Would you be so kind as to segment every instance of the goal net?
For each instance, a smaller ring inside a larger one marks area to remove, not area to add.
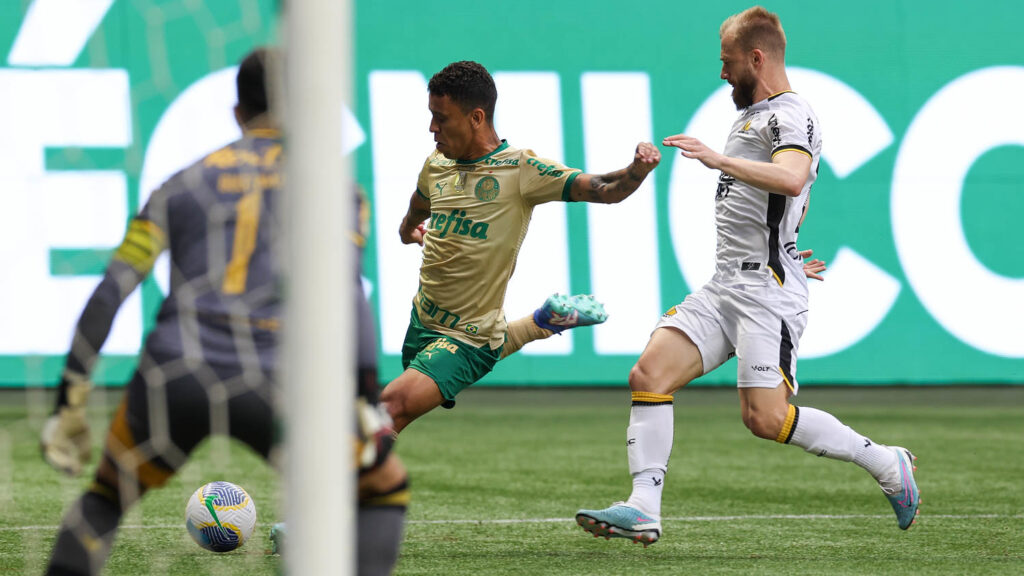
[[[7,51],[0,65],[0,119],[6,127],[0,153],[6,180],[0,235],[6,270],[0,294],[0,572],[42,573],[65,511],[72,517],[81,493],[119,487],[122,505],[146,495],[123,515],[105,574],[173,573],[276,574],[287,564],[290,573],[348,573],[355,558],[343,535],[352,535],[351,417],[353,360],[350,327],[343,322],[351,295],[351,250],[344,222],[352,222],[347,169],[341,153],[341,107],[348,81],[349,2],[250,0],[195,2],[184,0],[21,0],[0,5],[0,36]],[[186,502],[201,485],[224,480],[243,487],[256,503],[259,521],[243,547],[219,557],[196,547],[183,522]],[[268,68],[268,103],[284,126],[258,122],[243,134],[237,121],[239,63],[255,46],[273,46],[284,56]],[[49,431],[79,444],[49,460],[74,476],[57,473],[39,457],[41,430],[53,425],[54,407],[78,410],[71,430]],[[289,518],[288,561],[271,552],[270,526]],[[107,452],[133,464],[137,477],[127,478],[122,467],[93,484]],[[283,468],[265,464],[259,451],[288,454]],[[95,536],[86,521],[73,531],[84,542]]]

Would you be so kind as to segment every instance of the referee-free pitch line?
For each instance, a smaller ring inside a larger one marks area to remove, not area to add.
[[[795,515],[778,514],[772,515],[691,516],[685,517],[663,517],[661,522],[734,522],[776,520],[796,520],[800,521],[817,520],[891,519],[892,514],[881,514],[875,515],[859,514],[833,515],[817,514]],[[575,526],[572,518],[511,518],[507,519],[492,519],[406,520],[407,525],[483,525],[564,523]],[[928,514],[924,517],[925,521],[992,519],[1024,519],[1024,514]],[[173,524],[149,524],[145,525],[131,524],[119,526],[121,530],[158,530],[181,529],[182,523]],[[0,532],[37,531],[57,531],[59,525],[30,525],[28,526],[0,526]],[[259,525],[268,525],[268,523],[259,523]]]

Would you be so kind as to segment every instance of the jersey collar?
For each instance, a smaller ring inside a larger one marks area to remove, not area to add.
[[[509,147],[508,142],[503,138],[500,145],[496,149],[485,155],[476,159],[468,160],[456,160],[456,164],[463,165],[474,164],[482,161],[504,150]]]
[[[281,139],[281,131],[276,129],[266,128],[254,128],[252,129],[245,129],[243,132],[244,136],[252,138],[262,138]]]

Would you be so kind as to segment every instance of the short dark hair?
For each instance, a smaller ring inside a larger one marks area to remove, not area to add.
[[[266,112],[268,108],[268,103],[266,83],[265,63],[268,58],[269,50],[263,47],[258,47],[249,52],[239,65],[236,81],[238,103],[245,120],[249,120]]]
[[[494,110],[497,97],[497,92],[493,79],[485,67],[475,61],[458,61],[448,65],[432,77],[428,84],[428,90],[431,95],[440,96],[447,96],[465,112],[478,108],[483,109],[488,122],[493,122]]]

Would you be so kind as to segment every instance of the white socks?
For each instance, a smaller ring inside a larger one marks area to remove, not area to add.
[[[629,426],[627,430],[627,449],[630,473],[633,477],[633,490],[626,504],[660,519],[661,499],[665,476],[673,442],[674,422],[672,396],[645,392],[633,392]]]
[[[788,439],[780,437],[778,441],[793,444],[812,454],[854,463],[868,471],[876,480],[883,481],[894,470],[895,454],[885,446],[877,444],[845,425],[829,413],[809,407],[797,407],[792,405],[782,432],[789,430]]]

